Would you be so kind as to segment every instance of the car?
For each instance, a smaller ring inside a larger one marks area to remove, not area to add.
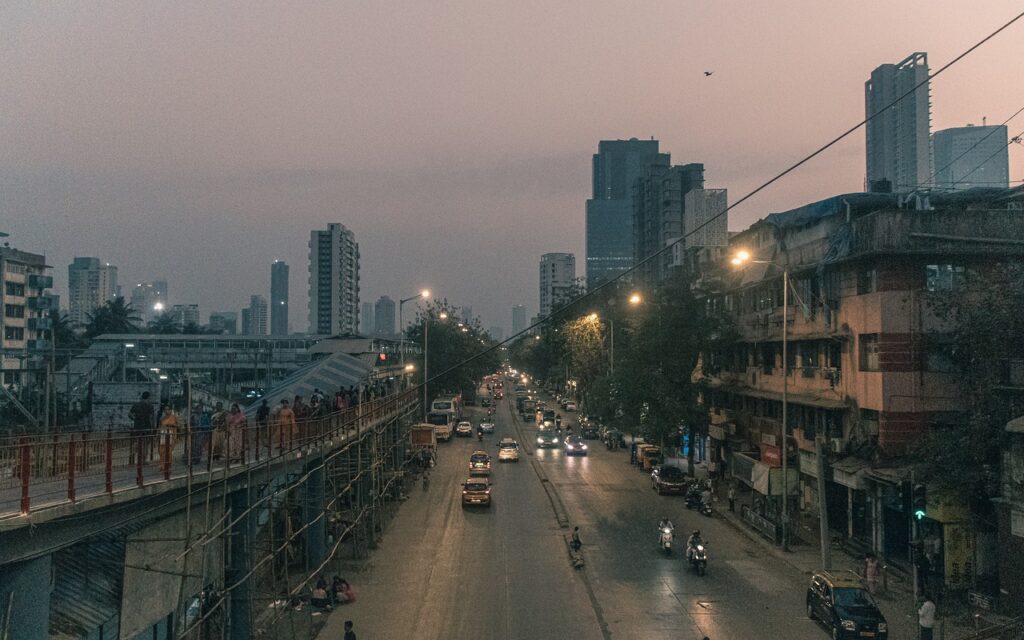
[[[658,465],[652,471],[652,488],[660,494],[671,493],[682,495],[686,493],[688,482],[687,477],[679,467],[672,465]]]
[[[823,571],[813,573],[806,595],[806,612],[809,618],[821,620],[830,631],[834,640],[853,638],[869,638],[888,639],[887,622],[873,597],[864,587],[857,575]]]
[[[577,406],[576,402],[572,401],[567,401],[564,405],[564,409],[567,411],[571,411],[573,412],[577,411]]]
[[[470,455],[469,468],[472,471],[485,471],[489,473],[491,466],[491,458],[485,451],[477,450]]]
[[[538,448],[556,447],[559,446],[559,440],[561,436],[561,431],[552,427],[539,429],[536,442]]]
[[[469,477],[462,485],[462,506],[483,506],[490,507],[491,503],[491,485],[487,478],[473,477]]]
[[[482,421],[479,426],[483,433],[494,433],[495,427],[495,423],[488,421]]]
[[[519,447],[517,442],[511,438],[504,438],[499,441],[498,446],[499,450],[498,455],[498,461],[502,462],[506,461],[519,462]]]
[[[586,456],[588,452],[588,446],[581,436],[570,435],[564,439],[563,443],[564,445],[566,455],[581,455]]]
[[[503,391],[499,388],[494,394],[495,401],[496,400],[502,400],[503,398]]]
[[[471,423],[466,421],[458,423],[455,430],[455,435],[461,437],[471,437],[473,434],[473,427]]]
[[[600,439],[600,431],[597,425],[592,422],[582,423],[580,423],[582,437],[587,440],[596,439]]]

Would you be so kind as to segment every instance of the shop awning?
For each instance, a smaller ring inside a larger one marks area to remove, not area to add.
[[[898,485],[910,479],[911,470],[909,466],[901,466],[899,467],[888,467],[872,468],[866,472],[867,477],[874,481],[892,485]]]
[[[862,459],[854,457],[846,457],[831,464],[834,482],[852,489],[860,490],[864,489],[866,472],[870,467],[870,463]]]

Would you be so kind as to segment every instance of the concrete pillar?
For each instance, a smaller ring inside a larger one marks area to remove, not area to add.
[[[233,525],[231,530],[230,551],[225,574],[225,585],[231,586],[242,580],[230,593],[229,626],[228,639],[233,640],[249,640],[252,636],[251,622],[253,613],[250,599],[253,576],[244,577],[252,567],[252,551],[255,538],[255,514],[250,511]],[[245,488],[230,494],[231,519],[236,518],[248,509],[251,503],[249,489]]]
[[[321,515],[326,506],[326,475],[323,467],[317,468],[314,463],[314,468],[309,472],[309,476],[305,484],[305,495],[303,503],[303,524],[310,524],[305,532],[306,570],[313,570],[321,563],[326,555],[326,529],[327,521],[326,514]]]
[[[22,640],[49,640],[49,630],[50,604],[52,585],[52,556],[48,555],[42,557],[0,567],[0,626],[1,630],[6,623],[10,638]],[[10,620],[5,619],[10,610]]]

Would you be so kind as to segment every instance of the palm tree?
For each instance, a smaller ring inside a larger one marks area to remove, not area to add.
[[[170,313],[163,313],[158,316],[148,324],[148,332],[154,334],[176,334],[181,333],[181,327],[175,318]]]
[[[182,327],[181,332],[182,334],[193,335],[202,335],[210,332],[204,327],[194,322],[189,322]]]
[[[139,332],[139,324],[142,320],[130,303],[126,303],[123,297],[116,297],[89,314],[85,333],[87,337],[92,338],[100,335],[113,333],[117,334],[134,333]]]

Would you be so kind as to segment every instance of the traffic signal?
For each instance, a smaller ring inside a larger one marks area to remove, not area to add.
[[[912,495],[912,509],[915,520],[921,521],[927,514],[927,506],[926,487],[922,484],[917,484],[913,486]]]

